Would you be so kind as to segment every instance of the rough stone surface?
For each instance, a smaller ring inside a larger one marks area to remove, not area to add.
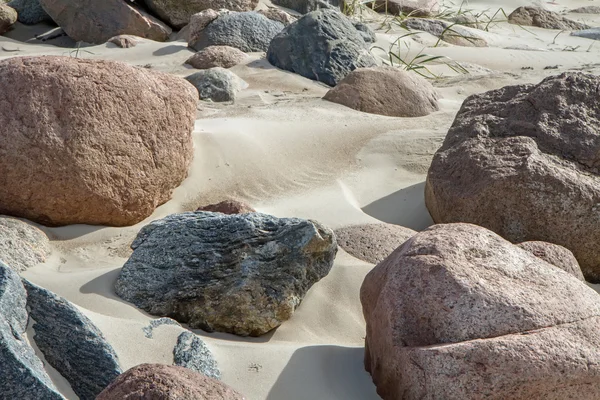
[[[338,229],[334,231],[338,245],[348,253],[361,260],[374,264],[381,262],[403,243],[418,232],[411,229],[397,225],[381,223],[383,224],[374,224],[356,225]]]
[[[404,14],[419,17],[425,17],[437,14],[440,10],[440,1],[436,0],[375,0],[375,10],[379,12],[385,12],[389,14],[396,15]]]
[[[333,232],[317,222],[294,218],[280,218],[258,213],[232,215],[204,212],[189,212],[169,216],[151,223],[143,228],[132,244],[133,254],[123,267],[116,283],[116,294],[152,314],[172,317],[193,327],[211,331],[220,331],[243,335],[259,336],[275,328],[290,317],[310,287],[329,273],[337,250]]]
[[[259,13],[254,11],[248,12],[233,12],[219,16],[217,19],[211,22],[196,36],[197,40],[190,36],[190,42],[188,45],[196,50],[200,50],[209,46],[222,45],[234,47],[246,52],[257,52],[266,51],[271,41],[284,27],[282,23],[271,20]]]
[[[226,69],[219,67],[215,67],[206,70],[202,70],[184,78],[197,88],[200,100],[208,100],[218,102],[234,101],[237,93],[242,90],[248,87],[248,84],[232,72]]]
[[[149,325],[143,328],[142,329],[144,333],[144,334],[147,338],[152,339],[153,337],[153,331],[160,326],[167,325],[181,326],[178,322],[170,318],[162,317],[164,318],[160,318],[152,320]]]
[[[465,100],[441,147],[435,155],[429,170],[425,191],[425,199],[428,210],[436,223],[467,222],[486,227],[515,243],[538,240],[561,245],[572,251],[578,261],[587,280],[600,283],[600,181],[598,166],[600,142],[600,104],[596,101],[600,77],[572,72],[546,78],[539,84],[510,86],[469,97]]]
[[[306,14],[310,12],[325,8],[337,8],[338,11],[343,3],[339,0],[275,0],[271,3],[296,11],[301,14]]]
[[[140,38],[136,36],[130,35],[119,35],[113,37],[108,40],[108,42],[112,43],[122,48],[130,48],[134,47],[140,42]]]
[[[372,376],[382,399],[496,399],[526,400],[595,399],[600,388],[600,357],[597,351],[600,339],[597,327],[600,320],[600,304],[598,294],[583,282],[484,228],[468,224],[437,224],[411,238],[368,274],[362,285],[360,295],[367,327],[365,350],[365,366]]]
[[[527,26],[533,26],[548,29],[571,30],[580,30],[590,28],[587,25],[568,19],[557,13],[552,11],[549,11],[539,7],[525,6],[527,7],[520,7],[513,11],[508,17],[508,22],[512,24]]]
[[[234,200],[225,200],[218,203],[199,207],[196,211],[216,212],[230,215],[233,214],[239,214],[252,213],[257,211],[253,207],[246,203],[240,201]]]
[[[248,56],[247,54],[236,48],[228,46],[210,46],[196,53],[187,60],[186,63],[197,69],[207,69],[215,67],[230,68],[244,61]]]
[[[364,112],[375,114],[398,117],[417,117],[424,116],[438,110],[437,93],[431,84],[423,78],[403,70],[391,67],[378,67],[376,68],[360,68],[351,72],[333,88],[326,93],[324,99]]]
[[[54,386],[50,378],[45,371],[42,361],[37,357],[34,350],[27,342],[25,334],[28,321],[28,316],[26,308],[27,296],[26,291],[18,275],[0,260],[0,363],[2,370],[0,382],[0,392],[3,398],[25,400],[64,400]]]
[[[583,274],[577,261],[572,252],[562,246],[540,241],[529,241],[518,244],[518,246],[528,251],[537,257],[571,274],[580,280],[585,281]]]
[[[254,10],[259,0],[144,0],[149,9],[155,13],[159,18],[175,28],[180,29],[189,23],[192,15],[203,11],[209,9],[219,10],[223,9],[240,12]]]
[[[375,33],[370,27],[363,23],[358,21],[352,21],[354,26],[361,36],[366,43],[372,43],[376,42],[377,38]]]
[[[51,21],[53,20],[46,12],[42,7],[39,0],[12,0],[7,3],[7,5],[13,8],[17,11],[18,17],[18,21],[24,24],[31,25],[37,24],[42,22]]]
[[[39,0],[41,5],[51,18],[74,40],[97,44],[103,44],[112,37],[123,34],[134,35],[157,41],[166,41],[173,30],[157,19],[132,6],[129,2],[121,0]]]
[[[146,399],[169,400],[245,400],[244,396],[236,392],[228,386],[217,380],[183,367],[157,364],[141,364],[125,372],[112,383],[98,396],[96,400],[121,400]]]
[[[585,38],[595,40],[600,40],[600,28],[589,28],[591,29],[587,29],[575,31],[571,33],[571,35]]]
[[[177,343],[173,351],[174,361],[174,365],[185,367],[194,371],[215,379],[220,379],[221,375],[216,361],[213,355],[207,346],[195,333],[189,332],[182,332],[178,337]]]
[[[373,67],[377,65],[377,61],[370,53],[367,45],[362,36],[352,23],[342,14],[336,11],[326,9],[309,13],[287,27],[273,39],[269,47],[267,55],[268,61],[276,67],[296,73],[305,77],[323,82],[333,87],[353,70],[362,67]]]
[[[17,11],[10,7],[4,4],[0,4],[0,34],[7,32],[17,20]]]
[[[116,354],[99,329],[82,313],[72,304],[65,299],[49,291],[24,280],[27,293],[27,305],[30,316],[33,320],[34,339],[39,350],[43,353],[46,360],[52,366],[70,383],[71,387],[81,400],[92,400],[122,372]]]
[[[430,33],[444,41],[456,45],[470,47],[487,47],[487,42],[473,31],[457,24],[453,24],[442,20],[433,20],[422,18],[408,18],[402,22],[412,30],[418,30]]]
[[[297,19],[286,12],[278,8],[273,7],[269,7],[266,11],[265,9],[257,11],[259,13],[263,15],[269,19],[280,22],[285,26],[289,25]]]
[[[212,9],[208,9],[198,13],[191,16],[189,25],[181,31],[188,29],[189,31],[187,41],[188,39],[188,47],[193,48],[193,44],[199,41],[202,35],[203,30],[212,22],[218,18],[222,13]]]
[[[137,223],[151,214],[156,207],[169,199],[172,191],[186,176],[193,152],[191,134],[194,124],[198,92],[189,83],[178,77],[111,61],[79,59],[72,57],[19,57],[0,61],[0,125],[3,131],[0,143],[0,213],[27,218],[45,225],[90,224],[123,226]]]
[[[13,218],[0,216],[0,260],[17,272],[21,272],[40,263],[44,262],[51,252],[51,248],[49,240],[45,233],[36,227],[26,222]]]

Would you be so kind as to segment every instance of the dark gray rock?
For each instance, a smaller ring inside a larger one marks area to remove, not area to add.
[[[144,333],[144,334],[147,338],[152,339],[153,337],[153,330],[158,327],[164,325],[170,325],[181,326],[178,322],[170,318],[163,317],[165,318],[159,318],[151,321],[149,325],[143,328],[142,329]]]
[[[571,35],[579,37],[581,37],[594,40],[600,40],[600,28],[591,28],[589,29],[581,30],[572,32]]]
[[[354,21],[353,24],[366,43],[373,43],[377,40],[375,32],[372,29],[362,22]]]
[[[7,265],[17,272],[21,272],[40,263],[44,262],[51,252],[50,243],[46,234],[36,227],[28,223],[18,219],[9,217],[0,217],[0,260],[4,261]]]
[[[8,5],[16,10],[18,14],[18,21],[24,24],[31,25],[47,21],[53,21],[52,19],[46,12],[42,7],[39,0],[13,0],[7,3]]]
[[[216,102],[234,101],[237,93],[248,86],[248,84],[232,72],[221,67],[215,67],[206,70],[202,70],[186,77],[185,79],[195,86],[198,91],[200,100],[210,100]]]
[[[284,26],[281,22],[272,20],[257,12],[252,11],[248,12],[233,12],[221,15],[202,30],[192,42],[191,40],[188,45],[198,51],[208,46],[223,45],[234,47],[246,52],[257,52],[266,51],[273,37],[283,30]]]
[[[34,339],[40,351],[44,354],[46,361],[56,369],[70,383],[73,390],[78,396],[80,400],[92,400],[122,372],[116,355],[112,347],[107,343],[100,330],[72,304],[66,300],[49,291],[24,280],[27,291],[27,306],[31,317],[34,321],[33,328],[35,332]]]
[[[35,400],[58,400],[65,399],[58,392],[44,369],[43,363],[36,355],[34,350],[27,342],[25,336],[28,320],[26,307],[27,299],[26,291],[18,275],[6,265],[0,261],[0,396],[4,399]]]
[[[272,3],[280,6],[285,7],[298,12],[304,14],[324,8],[336,8],[339,10],[341,5],[344,4],[339,0],[331,0],[327,1],[321,0],[273,0]]]
[[[229,215],[205,212],[188,212],[174,215],[153,222],[143,228],[132,244],[133,254],[123,267],[115,287],[120,297],[155,315],[168,316],[189,324],[193,328],[199,328],[209,331],[223,331],[245,336],[258,336],[275,328],[290,317],[310,287],[329,273],[337,250],[333,232],[317,222],[294,218],[281,218],[259,213]]]
[[[174,365],[181,366],[203,374],[209,377],[217,379],[221,379],[221,374],[213,355],[204,342],[196,335],[191,332],[187,331],[181,333],[178,338],[177,343],[173,351],[174,361]]]
[[[372,67],[377,65],[377,61],[370,53],[362,34],[355,27],[350,20],[340,13],[333,10],[319,10],[307,14],[287,27],[272,40],[267,53],[268,61],[276,67],[296,73],[305,77],[323,82],[331,86],[335,85],[354,69],[362,67]]]

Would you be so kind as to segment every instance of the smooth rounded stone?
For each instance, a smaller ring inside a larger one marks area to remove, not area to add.
[[[191,36],[188,45],[196,50],[200,50],[209,46],[222,45],[234,47],[246,52],[260,52],[267,51],[270,42],[277,34],[283,30],[284,26],[281,22],[271,20],[259,13],[254,11],[248,12],[233,12],[222,15],[208,24],[196,37]]]
[[[377,66],[377,61],[369,51],[368,46],[360,32],[355,28],[351,21],[342,14],[334,10],[326,9],[312,12],[305,15],[297,21],[288,26],[272,40],[267,53],[268,62],[279,68],[296,73],[307,78],[323,82],[329,85],[334,86],[356,68]]]
[[[561,246],[541,241],[529,241],[527,242],[519,243],[518,246],[531,253],[537,257],[571,274],[580,280],[585,282],[585,279],[578,263],[572,252]]]
[[[116,353],[93,322],[82,313],[70,302],[43,288],[24,280],[24,284],[27,291],[27,306],[29,310],[29,315],[33,320],[34,339],[38,348],[44,355],[46,361],[51,365],[69,382],[71,387],[80,400],[94,400],[100,392],[122,373]]]
[[[130,2],[121,0],[39,0],[42,7],[59,26],[64,29],[68,36],[74,40],[95,44],[103,44],[112,37],[123,34],[133,35],[157,41],[164,41],[168,39],[172,31],[169,27],[159,20],[133,6]]]
[[[415,235],[367,274],[360,291],[360,297],[366,322],[365,367],[371,373],[379,395],[384,399],[509,399],[513,400],[550,399],[594,399],[600,391],[600,333],[597,328],[600,318],[600,298],[596,292],[571,274],[561,270],[484,228],[468,224],[439,224]]]
[[[123,267],[115,285],[116,292],[121,298],[154,315],[170,316],[192,328],[233,333],[242,336],[259,336],[275,328],[290,317],[310,287],[329,273],[337,250],[334,234],[331,230],[314,221],[292,218],[281,218],[259,213],[231,215],[205,212],[189,212],[169,216],[146,225],[132,244],[133,254]]]
[[[508,23],[524,26],[533,26],[548,29],[571,30],[580,30],[589,28],[589,26],[566,18],[563,16],[555,12],[546,10],[540,7],[526,6],[515,9],[508,17]]]
[[[45,225],[85,224],[122,226],[135,224],[150,215],[156,207],[169,199],[172,191],[186,176],[193,153],[192,132],[196,113],[197,93],[193,86],[181,78],[118,62],[49,56],[45,57],[18,57],[0,61],[0,124],[3,130],[0,141],[0,213],[23,217]],[[15,97],[21,100],[14,104]]]
[[[471,29],[466,28],[458,24],[453,24],[448,21],[419,18],[408,18],[403,21],[404,25],[412,30],[420,30],[431,34],[448,43],[460,46],[471,47],[487,47],[487,42]]]
[[[217,380],[183,367],[158,364],[141,364],[130,369],[121,375],[102,392],[95,400],[103,400],[156,399],[165,400],[244,400],[244,397],[225,384]]]
[[[574,36],[595,40],[600,40],[600,28],[589,28],[591,29],[587,29],[575,31],[570,34]]]
[[[337,229],[334,231],[338,245],[345,251],[351,255],[361,260],[369,263],[376,264],[382,261],[407,240],[418,232],[411,229],[397,225],[381,223],[382,224],[373,224],[355,225]]]
[[[310,12],[325,8],[337,8],[339,11],[343,3],[339,0],[273,0],[272,3],[295,11],[301,14],[306,14]]]
[[[228,46],[210,46],[196,53],[188,59],[185,63],[188,64],[197,69],[207,69],[215,67],[230,68],[242,62],[248,58],[247,54],[236,48]]]
[[[0,4],[0,34],[7,32],[17,20],[18,15],[16,10],[8,5]]]
[[[7,1],[7,5],[13,8],[17,11],[18,17],[18,21],[24,24],[28,25],[32,25],[37,24],[43,22],[50,22],[53,20],[46,12],[42,7],[39,0],[13,0],[8,2]]]
[[[191,332],[187,331],[181,333],[178,337],[177,343],[173,351],[174,365],[184,367],[203,374],[211,378],[217,379],[221,379],[221,374],[214,356],[204,342],[198,336]]]
[[[600,181],[598,166],[600,142],[600,105],[597,101],[597,89],[600,85],[600,77],[574,72],[546,78],[541,83],[511,86],[471,96],[465,100],[441,147],[435,154],[428,173],[425,190],[425,203],[435,223],[467,222],[486,227],[515,243],[538,240],[560,245],[572,251],[588,281],[600,282]]]
[[[17,273],[0,261],[0,363],[1,367],[0,392],[5,399],[33,400],[64,400],[63,396],[58,392],[45,370],[42,361],[37,357],[33,348],[29,345],[25,334],[28,321],[28,316],[26,307],[27,301],[27,293]]]
[[[376,0],[375,2],[374,9],[379,12],[395,15],[399,15],[403,14],[418,17],[426,17],[438,14],[440,10],[441,1],[437,0]]]
[[[409,72],[393,67],[378,67],[376,68],[360,68],[351,72],[336,86],[327,92],[323,99],[336,103],[341,104],[356,110],[369,113],[397,117],[416,117],[425,116],[438,110],[437,93],[431,84],[423,78]]]
[[[237,93],[242,90],[248,87],[248,84],[232,72],[226,69],[219,67],[215,67],[206,70],[202,70],[184,78],[189,81],[198,91],[200,100],[208,100],[216,102],[221,102],[234,101]]]
[[[286,26],[297,20],[297,18],[278,8],[270,7],[266,10],[264,9],[256,11],[269,19],[280,22],[285,26]]]
[[[238,214],[253,213],[257,211],[247,203],[236,200],[225,200],[218,203],[199,207],[196,211],[216,212],[230,215],[233,214]]]
[[[112,43],[116,45],[121,48],[130,48],[135,47],[139,43],[141,38],[136,36],[130,35],[120,35],[112,37],[107,41],[110,43]]]
[[[44,262],[51,253],[51,247],[49,239],[44,232],[33,225],[15,218],[0,216],[0,260],[18,273]]]
[[[143,0],[150,10],[158,16],[159,18],[175,28],[180,29],[189,23],[192,15],[208,9],[220,10],[222,9],[239,12],[255,10],[259,0]]]

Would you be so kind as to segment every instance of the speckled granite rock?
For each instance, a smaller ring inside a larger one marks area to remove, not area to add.
[[[0,216],[0,260],[4,261],[7,265],[17,272],[21,272],[40,263],[44,262],[51,252],[50,243],[46,234],[36,227],[24,221],[15,218]]]
[[[181,333],[178,337],[177,343],[173,351],[174,361],[174,365],[181,366],[203,374],[209,377],[217,379],[221,379],[221,374],[216,361],[212,353],[200,337],[191,332],[187,331]]]

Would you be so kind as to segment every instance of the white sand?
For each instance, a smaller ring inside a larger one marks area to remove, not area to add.
[[[250,84],[235,105],[199,104],[194,137],[196,154],[188,177],[175,192],[172,200],[157,209],[152,217],[134,227],[120,228],[77,226],[44,229],[53,239],[54,253],[48,262],[25,272],[24,276],[77,304],[96,323],[116,349],[124,369],[146,362],[172,363],[172,348],[182,328],[170,326],[156,328],[153,339],[146,338],[141,330],[152,318],[114,295],[113,284],[130,251],[128,247],[140,227],[155,219],[234,196],[247,201],[260,211],[276,215],[314,218],[333,228],[359,223],[385,221],[420,230],[432,224],[423,202],[423,184],[432,155],[440,145],[460,105],[468,95],[516,83],[537,82],[546,76],[570,69],[599,72],[600,43],[553,31],[534,28],[525,30],[506,23],[496,23],[489,33],[478,32],[494,47],[482,48],[448,46],[425,49],[426,54],[447,56],[456,61],[471,63],[472,75],[461,75],[434,83],[443,97],[440,111],[423,118],[393,118],[364,114],[320,99],[328,89],[321,84],[275,69],[264,61],[264,55],[256,54],[246,63],[231,69]],[[260,338],[241,338],[226,334],[207,334],[198,330],[214,353],[223,374],[223,380],[253,400],[349,399],[364,400],[379,398],[362,363],[365,328],[359,298],[359,287],[371,266],[340,251],[330,274],[310,290],[295,315],[275,331]],[[89,47],[79,51],[79,57],[118,60],[184,76],[192,71],[182,64],[192,53],[183,42],[157,43],[146,40],[133,49],[120,49],[111,44]],[[31,37],[48,29],[20,27],[0,39],[0,58],[28,55],[67,55],[72,50],[40,43]],[[506,0],[499,2],[470,1],[468,8],[479,10],[503,8],[508,13],[518,6],[537,2]],[[545,7],[558,11],[597,3],[584,0],[543,3]],[[378,45],[387,47],[401,31],[397,29],[379,34]],[[570,15],[575,19],[600,23],[600,16]],[[457,74],[443,65],[431,69],[448,77]],[[54,377],[70,400],[75,397],[60,377]],[[409,38],[410,54],[416,54],[424,46]],[[431,46],[437,40],[424,34],[420,40]],[[70,44],[64,37],[52,43]]]

